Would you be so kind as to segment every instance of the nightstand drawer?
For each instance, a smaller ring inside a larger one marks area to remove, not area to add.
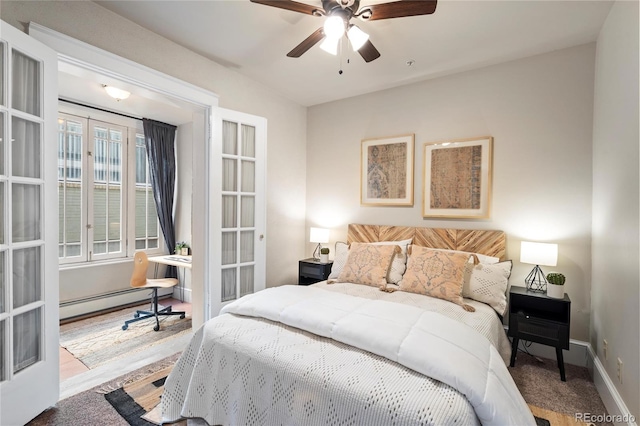
[[[319,280],[323,280],[324,272],[324,268],[313,265],[302,263],[299,267],[299,274],[311,278],[315,278]]]
[[[521,313],[517,313],[511,318],[510,325],[510,335],[517,335],[521,339],[554,346],[559,346],[564,349],[568,349],[568,325],[549,320],[534,317]]]

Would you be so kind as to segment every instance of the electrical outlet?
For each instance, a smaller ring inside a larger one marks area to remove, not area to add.
[[[604,359],[607,360],[608,358],[608,341],[605,339],[603,339],[603,347]]]
[[[622,382],[622,367],[623,363],[621,359],[619,358],[617,358],[617,376],[620,382],[621,384]]]

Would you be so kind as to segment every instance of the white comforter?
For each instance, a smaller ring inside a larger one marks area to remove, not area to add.
[[[168,378],[163,397],[163,419],[169,422],[181,417],[202,417],[210,424],[363,424],[474,424],[479,420],[484,424],[536,424],[495,348],[483,337],[464,325],[437,314],[413,307],[377,300],[368,300],[309,287],[285,286],[266,290],[246,297],[225,307],[222,315],[210,321],[200,329]],[[347,344],[343,345],[299,331],[304,330]]]

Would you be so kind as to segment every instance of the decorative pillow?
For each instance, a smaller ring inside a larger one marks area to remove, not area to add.
[[[449,251],[435,250],[423,247],[412,245],[409,250],[407,269],[399,285],[401,291],[416,293],[447,300],[461,306],[466,310],[472,312],[476,310],[471,306],[464,304],[462,294],[465,266],[469,260],[470,254],[457,253]]]
[[[333,282],[339,277],[340,273],[346,264],[349,253],[349,247],[347,243],[343,242],[335,242],[335,249],[334,258],[331,271],[328,277],[328,281]]]
[[[396,245],[400,247],[401,253],[396,254],[393,259],[387,278],[387,282],[391,284],[398,284],[402,277],[406,269],[407,254],[407,248],[410,243],[411,245],[411,238],[406,240],[368,243],[365,244],[382,245]],[[343,242],[336,242],[335,249],[334,259],[330,275],[328,277],[329,282],[335,282],[339,276],[347,260],[349,253],[349,246]]]
[[[454,250],[442,249],[438,249],[434,248],[433,250],[445,251],[457,253],[461,253],[469,255],[476,255],[480,263],[487,264],[494,264],[500,262],[499,258],[486,255],[478,253],[474,253],[462,251]]]
[[[387,283],[387,275],[394,256],[402,250],[396,245],[378,245],[355,242],[351,244],[347,261],[339,275],[338,282],[348,282],[376,286],[380,288],[385,288]]]
[[[465,275],[462,294],[465,297],[488,304],[500,315],[504,315],[507,307],[507,299],[506,294],[508,283],[512,268],[512,260],[506,261],[494,264],[481,264],[476,265],[468,264],[465,267]]]
[[[387,278],[387,282],[390,284],[398,284],[402,278],[404,273],[405,273],[407,260],[407,249],[413,239],[406,239],[408,240],[378,242],[370,243],[376,245],[398,245],[402,251],[394,256]]]

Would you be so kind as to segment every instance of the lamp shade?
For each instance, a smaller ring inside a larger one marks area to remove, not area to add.
[[[326,52],[331,54],[333,55],[337,55],[339,42],[340,41],[340,37],[336,38],[329,37],[325,37],[324,41],[320,44],[320,48]]]
[[[309,241],[313,243],[328,243],[329,241],[329,230],[330,229],[310,227],[310,237]]]
[[[523,241],[521,244],[520,262],[534,265],[553,266],[557,266],[558,244],[527,242]]]
[[[354,51],[358,50],[366,43],[370,36],[367,34],[358,27],[352,24],[347,32],[347,36],[351,44]]]

